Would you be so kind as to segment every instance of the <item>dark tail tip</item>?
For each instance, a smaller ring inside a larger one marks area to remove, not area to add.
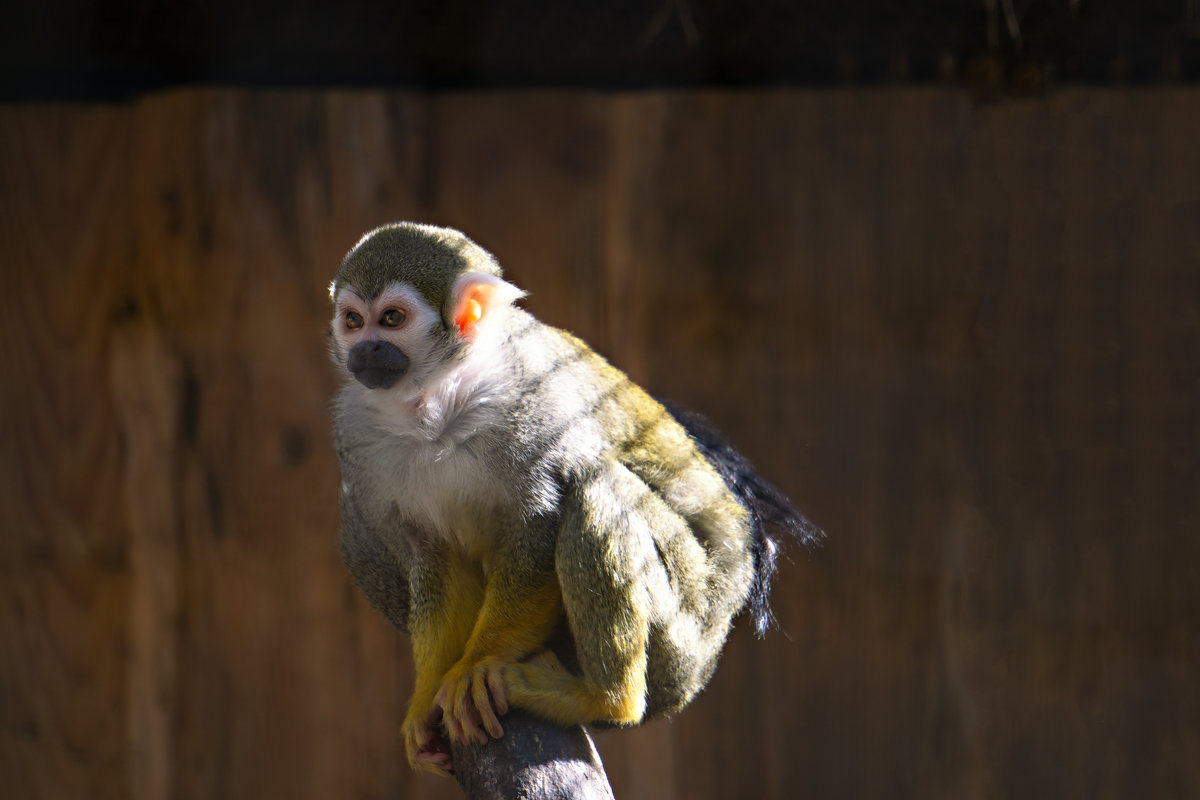
[[[751,516],[754,534],[752,549],[755,561],[755,574],[747,606],[756,635],[762,638],[770,628],[777,626],[769,604],[771,581],[776,571],[780,540],[769,534],[775,533],[796,541],[807,548],[818,546],[824,541],[825,533],[794,508],[782,492],[756,472],[752,464],[743,456],[703,417],[668,403],[663,405],[690,434],[730,488],[738,494]]]

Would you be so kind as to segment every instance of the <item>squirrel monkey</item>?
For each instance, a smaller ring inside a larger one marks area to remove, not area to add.
[[[347,254],[331,286],[333,357],[345,379],[333,407],[335,440],[342,473],[341,556],[373,606],[412,638],[416,683],[402,728],[411,765],[444,774],[452,767],[447,740],[481,743],[503,734],[500,718],[511,704],[561,724],[629,725],[683,708],[710,679],[734,615],[748,605],[760,634],[771,621],[766,599],[776,546],[762,528],[769,522],[812,542],[820,534],[700,418],[664,407],[574,336],[541,323],[514,304],[524,293],[504,280],[496,259],[461,233],[449,229],[400,222],[371,231]]]

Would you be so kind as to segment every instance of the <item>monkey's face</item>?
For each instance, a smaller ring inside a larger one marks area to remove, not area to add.
[[[386,390],[401,384],[420,384],[438,355],[436,346],[439,315],[414,288],[406,284],[397,283],[389,286],[373,299],[365,299],[352,287],[339,288],[335,300],[335,313],[331,326],[335,358],[348,374],[368,389]]]
[[[500,267],[488,253],[455,230],[406,223],[381,227],[369,233],[348,253],[330,288],[334,311],[330,332],[334,358],[350,377],[367,390],[366,401],[381,408],[416,408],[406,401],[425,403],[456,397],[461,389],[496,367],[489,355],[490,346],[500,339],[511,305],[523,292],[502,280]]]

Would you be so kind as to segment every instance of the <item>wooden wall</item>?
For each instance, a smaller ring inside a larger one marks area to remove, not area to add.
[[[411,677],[406,643],[369,610],[335,556],[337,480],[326,413],[335,382],[325,353],[326,281],[363,230],[397,218],[459,226],[498,255],[541,317],[577,331],[651,389],[708,413],[830,535],[826,548],[783,562],[774,601],[781,628],[763,641],[737,630],[710,690],[674,720],[598,737],[618,798],[837,797],[1179,797],[1200,794],[1200,150],[1200,90],[1064,91],[1046,100],[977,107],[955,90],[890,90],[864,92],[767,91],[621,94],[172,91],[125,105],[17,105],[0,108],[0,421],[0,774],[6,796],[24,798],[456,798],[454,783],[409,774],[396,734]]]

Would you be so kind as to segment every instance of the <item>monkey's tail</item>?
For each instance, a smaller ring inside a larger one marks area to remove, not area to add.
[[[758,474],[751,463],[731,445],[719,431],[703,416],[664,402],[664,406],[689,433],[729,487],[738,494],[750,515],[753,528],[752,552],[755,560],[755,574],[747,606],[756,635],[760,637],[777,624],[769,604],[771,581],[777,569],[778,540],[770,535],[769,530],[791,536],[807,548],[817,546],[825,539],[825,533],[794,508],[788,499],[780,490]]]

